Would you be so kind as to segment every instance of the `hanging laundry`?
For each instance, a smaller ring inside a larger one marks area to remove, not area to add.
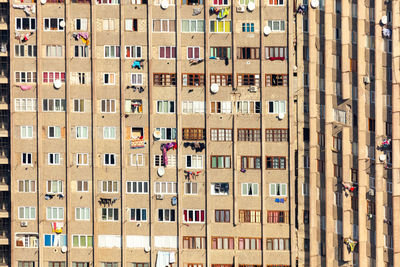
[[[7,52],[7,43],[1,43],[0,48],[0,52],[5,53]]]
[[[35,14],[36,9],[35,5],[25,5],[19,4],[15,4],[14,3],[13,8],[19,9],[23,9],[23,10],[29,17],[31,14]]]
[[[132,65],[132,68],[136,68],[141,69],[142,65],[141,67],[141,62],[137,60],[138,61],[134,61]]]
[[[201,15],[202,8],[200,7],[196,8],[194,8],[193,11],[192,15],[195,16],[199,15],[200,13]]]
[[[62,223],[64,222],[52,222],[51,224],[52,228],[52,232],[59,234],[61,234],[63,229],[64,224]]]
[[[226,7],[228,8],[224,8],[220,10],[219,11],[219,12],[217,16],[217,19],[220,20],[221,20],[228,16],[230,11],[230,7]]]
[[[383,36],[387,38],[391,38],[391,30],[387,28],[383,28],[382,31]]]
[[[20,89],[24,91],[29,90],[33,87],[30,85],[18,85],[16,86],[21,88]]]
[[[30,36],[31,36],[35,33],[34,32],[30,32],[25,34],[22,34],[18,32],[15,33],[15,38],[19,40],[21,42],[25,42],[29,40]]]
[[[301,6],[300,4],[297,10],[297,13],[303,15],[305,15],[307,11],[307,5],[302,4]]]
[[[345,238],[347,239],[344,239],[344,243],[347,245],[349,251],[352,252],[353,252],[358,242],[353,240],[349,238]]]

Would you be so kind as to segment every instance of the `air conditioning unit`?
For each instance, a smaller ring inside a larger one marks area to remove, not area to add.
[[[365,76],[364,78],[363,76],[363,82],[366,84],[370,84],[371,80],[370,82],[370,77],[369,76]]]
[[[238,13],[244,13],[246,8],[244,7],[246,6],[238,6],[236,10]]]
[[[164,199],[164,195],[160,194],[157,194],[156,197],[157,200],[163,200]]]
[[[373,189],[369,189],[368,194],[370,196],[374,196],[374,190]]]
[[[21,227],[27,227],[28,226],[28,222],[26,221],[22,221],[20,224]]]
[[[254,86],[249,86],[251,87],[247,90],[250,92],[257,92],[258,91],[258,87]]]

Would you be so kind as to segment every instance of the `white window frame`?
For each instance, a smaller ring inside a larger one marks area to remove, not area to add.
[[[148,194],[149,192],[149,182],[147,181],[127,181],[126,189],[126,193],[129,194]],[[134,187],[136,188],[136,192],[135,193],[133,189]],[[141,191],[139,191],[139,188],[141,188]],[[130,188],[131,190],[129,191],[128,189]],[[147,190],[144,189],[146,188]]]
[[[88,207],[76,207],[75,210],[75,220],[80,221],[89,221],[90,219],[90,208]]]
[[[36,207],[30,206],[19,206],[18,209],[18,219],[21,220],[35,220],[36,218]],[[21,210],[23,210],[23,217],[19,216],[21,215]],[[34,214],[34,217],[32,217],[32,214]]]
[[[221,34],[231,33],[232,31],[232,21],[230,20],[221,20],[223,21],[215,20],[209,20],[209,32],[212,33],[223,33]],[[219,26],[218,28],[218,22],[224,22],[224,27],[223,31],[219,32],[218,30]],[[213,28],[217,30],[215,32],[211,31],[211,24],[213,23],[217,23],[217,26]],[[231,31],[225,31],[225,29],[227,23],[228,21],[231,29],[229,30]]]
[[[201,51],[199,46],[191,46],[187,47],[187,59],[200,59],[201,57],[200,53]],[[192,57],[189,57],[189,49],[192,49],[193,50],[192,55]],[[198,50],[198,55],[200,56],[196,57],[195,56],[195,50]]]
[[[46,219],[49,220],[64,220],[64,207],[47,207],[46,210]]]
[[[182,101],[182,113],[185,114],[204,114],[205,110],[205,102],[201,101]]]
[[[63,20],[65,22],[64,18],[43,18],[43,31],[64,31],[64,28],[66,27],[61,27],[61,25],[60,25]],[[51,19],[57,19],[57,30],[50,29],[50,23]],[[46,21],[48,21],[49,28],[46,29]]]
[[[182,221],[185,223],[205,223],[206,219],[206,211],[203,209],[184,209],[183,212],[182,217]],[[185,215],[184,217],[185,210],[187,213],[187,217],[189,217],[189,213],[193,213],[193,221],[185,221]],[[199,212],[199,221],[195,221],[195,212]],[[202,210],[204,213],[204,221],[201,220],[201,214]]]
[[[14,72],[15,82],[18,83],[36,83],[37,81],[37,74],[36,72],[24,71],[16,71]],[[19,76],[19,79],[16,77]],[[23,97],[22,99],[24,99]],[[28,75],[29,74],[31,75]],[[29,76],[31,77],[28,77]]]
[[[116,113],[116,100],[114,99],[101,99],[101,105],[100,109],[101,109],[101,113]],[[103,101],[105,104],[105,110],[102,109],[103,107]],[[111,111],[108,111],[108,107],[109,109]]]
[[[195,182],[185,182],[184,187],[184,194],[187,195],[198,195],[198,190],[199,184]],[[193,184],[196,184],[196,189],[195,187],[196,191],[195,189],[196,192],[194,194]],[[189,194],[187,190],[185,189],[190,188],[190,192]],[[186,186],[189,184],[189,187]]]
[[[18,186],[18,193],[35,193],[36,191],[36,180],[17,180]],[[20,183],[22,183],[23,190],[21,192],[20,189]]]
[[[75,134],[76,139],[88,139],[89,131],[89,127],[87,126],[76,126],[75,128],[76,136]]]
[[[76,18],[75,20],[74,27],[76,31],[87,31],[88,29],[88,19],[86,18]],[[80,27],[78,27],[78,22],[79,20]]]
[[[138,59],[142,58],[142,46],[137,46],[132,45],[128,46],[125,46],[125,58],[129,59],[133,58],[134,59]],[[127,50],[128,48],[130,51],[130,57],[128,57],[126,52]],[[140,57],[137,55],[140,54]]]
[[[116,138],[116,127],[109,126],[105,126],[104,128],[103,126],[103,139],[108,140],[115,140]]]
[[[105,153],[103,157],[103,165],[106,166],[116,166],[117,158],[117,154],[113,153]]]
[[[102,30],[105,31],[114,31],[115,29],[115,19],[111,18],[104,18],[106,19],[102,19]]]
[[[166,127],[160,127],[155,129],[161,132],[161,138],[157,139],[160,141],[175,141],[177,137],[177,133],[178,135],[176,128]],[[171,133],[171,139],[167,138],[167,135],[168,129]],[[173,138],[174,136],[174,131],[175,133],[175,138]],[[162,137],[164,134],[164,138]]]
[[[22,152],[21,155],[21,164],[23,165],[27,165],[32,166],[33,164],[33,154],[31,153]],[[24,162],[24,158],[25,156],[25,160]]]
[[[101,193],[111,193],[109,194],[119,193],[119,181],[107,180],[103,180],[105,181],[100,181],[101,183]],[[114,190],[115,189],[117,190]]]
[[[85,45],[75,45],[74,48],[74,58],[87,58],[89,57],[90,53],[89,47]]]
[[[270,183],[269,186],[269,196],[274,197],[286,197],[287,195],[287,184],[285,183]],[[279,191],[281,192],[284,187],[285,194],[279,193],[281,194],[277,194],[276,191],[278,185],[279,187]],[[273,195],[272,192],[272,187],[276,187],[274,189],[275,193]]]
[[[21,139],[32,139],[33,137],[33,126],[20,126],[21,132]]]
[[[63,57],[63,46],[59,45],[47,45],[45,46],[46,52],[46,57],[51,58],[59,58]]]
[[[219,195],[223,196],[225,195],[229,195],[229,183],[227,182],[221,182],[219,183],[211,183],[211,193],[209,194],[214,195]],[[217,187],[222,187],[222,184],[228,184],[228,192],[222,191],[221,190],[218,192],[216,191],[216,185],[218,185]]]
[[[154,157],[153,166],[157,168],[163,166],[163,160],[164,162],[163,155],[161,154],[157,154],[159,155],[154,155]],[[167,155],[168,159],[168,165],[165,167],[169,168],[176,167],[176,155],[170,154]]]
[[[144,76],[143,73],[131,73],[131,85],[143,85],[143,80]]]
[[[160,222],[176,222],[176,210],[174,209],[158,209],[157,212],[157,221]],[[160,215],[160,210],[162,213],[162,220],[160,220],[159,213]],[[174,215],[174,220],[171,220],[171,216],[172,212]],[[165,218],[168,217],[168,219]]]
[[[144,155],[141,153],[132,153],[131,155],[130,153],[130,158],[131,166],[136,166],[136,167],[140,166],[144,166]]]
[[[175,114],[176,108],[175,101],[173,100],[157,100],[156,103],[156,112],[159,114]],[[164,109],[164,105],[166,102],[168,106],[167,111],[163,110],[160,111],[158,107],[160,102],[161,104],[162,109]],[[168,111],[171,109],[171,104],[173,108],[173,112]]]
[[[286,30],[285,20],[268,20],[268,25],[271,29],[272,32],[285,32]]]
[[[89,165],[89,153],[76,153],[76,165],[79,166],[85,166]],[[86,157],[86,161],[85,163],[85,159]]]
[[[59,153],[48,153],[48,165],[60,165],[61,161],[61,154]]]
[[[63,181],[61,180],[47,180],[46,183],[46,193],[49,194],[63,194]],[[48,187],[50,186],[50,188]],[[50,182],[50,185],[49,184]]]
[[[185,155],[185,167],[188,169],[203,169],[204,163],[204,159],[203,155]],[[188,166],[188,161],[190,157],[191,165],[192,166]],[[200,165],[202,166],[199,166]]]
[[[205,26],[205,22],[204,20],[188,19],[182,19],[181,22],[181,32],[184,33],[204,33]],[[188,23],[188,25],[189,31],[184,31],[183,26],[184,28],[184,23]],[[201,22],[203,25],[203,31],[199,30],[199,27],[201,27]],[[194,31],[192,28],[192,23],[195,22]]]
[[[251,197],[255,196],[259,196],[259,184],[257,183],[242,183],[241,186],[241,195],[243,196],[247,196]],[[249,189],[251,186],[252,194],[249,194]],[[248,190],[245,190],[245,186],[246,188]],[[253,192],[256,191],[256,193]]]
[[[119,209],[117,208],[110,208],[106,207],[108,208],[101,208],[101,221],[114,222],[120,221],[119,220]],[[103,210],[106,210],[106,219],[103,219]],[[115,218],[115,213],[117,213],[118,220],[113,219]],[[111,215],[112,219],[109,219],[111,213],[112,217]]]
[[[286,114],[286,101],[282,101],[278,100],[279,101],[269,101],[267,102],[268,106],[268,114],[279,114],[281,113]],[[271,104],[272,106],[273,104],[273,111],[271,112],[269,108]],[[283,112],[280,111],[284,110],[283,111]]]
[[[36,18],[22,17],[16,17],[15,20],[15,30],[18,31],[35,31],[36,29]],[[23,23],[23,20],[29,20],[29,29],[23,29],[22,27]],[[21,27],[21,28],[17,27],[18,23],[18,20]]]
[[[79,180],[77,181],[76,182],[76,191],[79,192],[89,192],[89,181],[85,180]],[[85,184],[86,184],[87,190],[83,189],[85,188]],[[81,187],[81,190],[78,189]],[[81,183],[81,185],[78,184]]]
[[[106,85],[115,85],[116,81],[116,74],[114,73],[103,73],[103,84]]]
[[[132,208],[128,211],[130,212],[129,215],[129,221],[134,222],[147,222],[148,214],[147,209],[145,208]],[[139,210],[140,217],[139,221],[136,217],[136,211]],[[132,219],[132,210],[135,214],[135,219]],[[142,219],[143,217],[143,211],[145,214],[146,219]]]
[[[75,248],[91,248],[93,245],[93,236],[89,235],[79,234],[73,234],[75,235],[71,235],[72,243],[72,247]],[[74,243],[74,238],[77,238],[78,242],[78,246],[75,246]],[[88,240],[91,239],[91,242],[92,246],[88,246]],[[81,244],[81,241],[83,237],[85,240],[85,244]],[[78,266],[77,264],[76,266]]]
[[[177,183],[175,182],[155,182],[154,185],[154,193],[156,194],[169,195],[173,195],[177,194]],[[169,185],[172,185],[170,186],[172,190],[173,191],[169,191]],[[160,190],[157,190],[157,186],[161,187],[160,188]],[[163,192],[162,188],[165,187],[165,192]]]
[[[56,139],[61,138],[61,127],[59,126],[48,126],[48,138],[51,139]],[[51,128],[54,134],[54,136],[51,136]]]
[[[116,59],[120,58],[121,55],[120,46],[116,45],[105,45],[104,48],[104,58],[112,59]]]

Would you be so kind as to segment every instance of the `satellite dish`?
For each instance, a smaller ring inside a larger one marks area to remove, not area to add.
[[[318,7],[319,5],[319,1],[317,0],[311,0],[310,4],[313,9],[314,7],[314,9]]]
[[[249,3],[247,7],[249,11],[253,11],[255,8],[255,3],[253,2],[249,2]]]
[[[144,250],[146,253],[150,252],[151,249],[150,246],[146,246],[144,249]]]
[[[278,119],[281,120],[283,120],[285,116],[285,114],[283,113],[279,113],[278,115]]]
[[[156,129],[153,133],[154,138],[159,139],[161,138],[161,131],[157,130]]]
[[[384,25],[386,25],[388,22],[388,17],[387,16],[383,16],[381,19],[381,23]]]
[[[62,84],[61,80],[55,80],[53,84],[55,89],[57,89],[61,88]]]
[[[219,91],[219,85],[215,83],[214,82],[211,86],[211,92],[215,94],[216,93]]]
[[[385,154],[381,154],[379,157],[379,160],[382,162],[386,161],[386,155]]]
[[[46,4],[47,0],[40,0],[41,4],[44,4],[42,5]]]
[[[264,35],[268,36],[271,32],[271,27],[269,26],[265,26],[263,31],[264,33]]]
[[[164,9],[164,10],[168,8],[169,4],[167,0],[162,0],[161,4],[161,8]]]
[[[65,21],[64,20],[60,22],[60,27],[64,28],[66,25]]]
[[[159,167],[157,171],[157,173],[161,178],[165,173],[165,168],[163,167]]]
[[[64,253],[68,252],[67,251],[67,246],[62,246],[61,248],[61,252]]]

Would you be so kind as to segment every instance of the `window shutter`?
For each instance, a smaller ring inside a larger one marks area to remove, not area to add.
[[[197,47],[195,48],[194,49],[194,53],[195,51],[194,56],[196,58],[200,58],[199,53],[200,55],[200,49],[201,48]]]
[[[188,57],[189,59],[193,58],[193,47],[188,47]]]

